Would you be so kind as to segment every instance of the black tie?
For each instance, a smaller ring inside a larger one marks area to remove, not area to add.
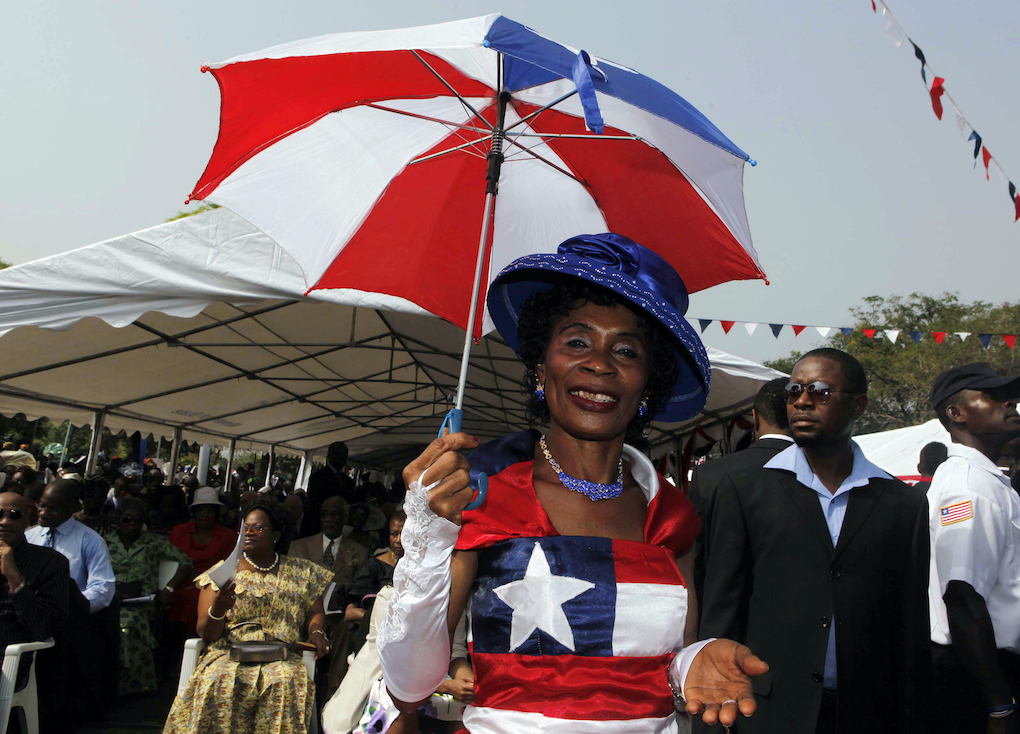
[[[333,545],[333,540],[331,539],[328,544],[323,554],[324,565],[332,569],[335,561],[335,557],[332,551]]]

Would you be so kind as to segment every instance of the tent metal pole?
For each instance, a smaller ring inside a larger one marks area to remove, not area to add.
[[[672,440],[672,447],[675,458],[675,461],[673,471],[673,477],[677,487],[682,489],[683,485],[683,480],[680,475],[682,471],[682,443],[679,436],[674,436]]]
[[[174,429],[173,441],[171,449],[170,466],[169,476],[171,485],[174,483],[177,472],[180,455],[182,440],[182,429],[176,426]]]
[[[85,476],[91,475],[95,467],[98,456],[100,450],[103,428],[105,420],[105,411],[95,411],[89,451],[85,469]]]
[[[60,463],[61,467],[66,461],[68,447],[72,432],[73,425],[71,420],[68,418],[68,427],[62,449]]]
[[[271,444],[269,448],[268,457],[268,463],[264,486],[269,486],[273,471],[273,466],[275,459],[275,444]]]
[[[294,488],[297,489],[300,485],[308,460],[308,452],[306,451],[301,457],[298,469],[295,477]]]
[[[221,493],[228,494],[232,491],[232,482],[231,482],[235,458],[237,438],[231,438],[229,446],[229,450],[224,485],[221,489]]]

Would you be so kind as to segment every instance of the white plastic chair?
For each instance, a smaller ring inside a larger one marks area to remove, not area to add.
[[[201,638],[191,638],[186,641],[177,692],[178,697],[183,693],[202,653],[207,645]],[[310,680],[314,681],[315,671],[315,653],[309,650],[303,652],[302,658]],[[318,734],[318,711],[314,709],[308,734]],[[29,734],[37,734],[37,732],[29,732]],[[6,674],[6,663],[4,669]],[[0,732],[5,731],[0,728]]]
[[[6,732],[12,710],[16,708],[20,709],[21,730],[27,734],[39,734],[38,701],[34,657],[30,666],[27,683],[21,691],[15,691],[21,657],[25,654],[53,647],[55,641],[51,638],[44,641],[9,644],[4,651],[4,659],[0,676],[0,732]]]
[[[179,562],[171,559],[161,559],[159,564],[158,581],[158,590],[164,589],[170,582],[179,569]]]

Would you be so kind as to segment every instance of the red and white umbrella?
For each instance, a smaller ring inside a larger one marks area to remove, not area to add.
[[[203,68],[215,76],[222,94],[219,135],[209,163],[190,197],[226,206],[270,236],[301,265],[309,293],[342,303],[431,313],[468,329],[462,379],[471,338],[491,329],[482,307],[486,285],[503,267],[524,254],[554,252],[559,242],[582,232],[619,232],[658,252],[678,270],[691,293],[728,280],[764,278],[749,233],[742,191],[743,165],[750,160],[704,116],[674,92],[631,69],[562,45],[498,14],[419,28],[329,35],[279,46]]]

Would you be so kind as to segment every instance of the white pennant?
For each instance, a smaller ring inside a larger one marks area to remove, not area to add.
[[[955,332],[955,333],[961,340],[961,342],[964,342],[968,336],[970,336],[971,332]]]
[[[952,103],[956,117],[957,122],[962,136],[966,139],[973,129],[964,117],[962,113],[954,103]]]
[[[885,335],[894,345],[896,342],[899,334],[901,330],[885,330]]]
[[[833,327],[815,327],[816,331],[818,332],[821,337],[826,338],[833,329]]]
[[[887,33],[897,47],[902,47],[905,39],[904,31],[888,12],[888,10],[883,4],[883,14],[888,16],[888,20],[886,30]]]
[[[748,336],[752,336],[759,324],[757,323],[753,323],[745,322],[744,327],[747,332]]]

